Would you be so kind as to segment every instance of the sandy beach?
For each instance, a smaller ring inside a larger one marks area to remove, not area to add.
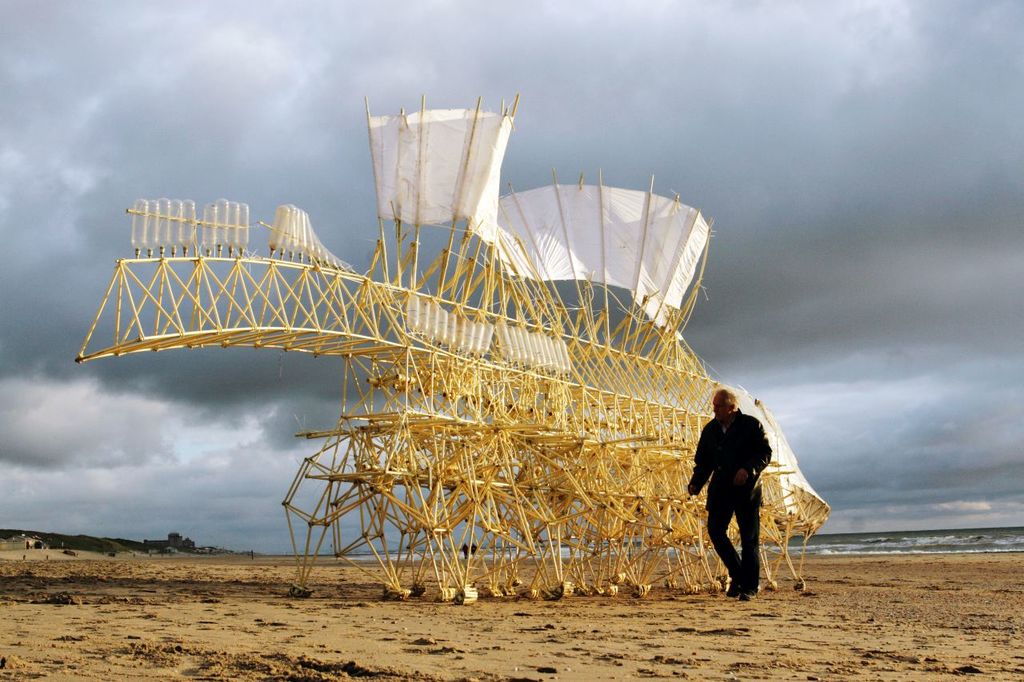
[[[4,553],[0,560],[0,679],[228,679],[337,680],[352,677],[430,680],[560,679],[565,680],[654,678],[808,680],[867,679],[914,680],[972,676],[982,680],[1024,678],[1024,585],[1021,554],[925,555],[883,557],[809,557],[806,564],[807,590],[799,593],[787,579],[749,603],[716,595],[681,595],[657,587],[648,598],[577,596],[554,602],[488,598],[464,607],[427,601],[381,602],[379,586],[360,572],[330,559],[314,572],[314,595],[304,600],[286,596],[295,568],[290,557],[145,557],[69,556],[50,550]]]

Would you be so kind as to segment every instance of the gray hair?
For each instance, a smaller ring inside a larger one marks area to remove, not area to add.
[[[731,389],[723,386],[719,386],[714,391],[711,398],[719,397],[723,398],[726,403],[734,407],[738,407],[739,403],[739,399],[735,392]]]

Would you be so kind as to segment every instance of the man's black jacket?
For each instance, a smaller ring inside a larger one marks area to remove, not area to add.
[[[711,477],[708,493],[708,500],[717,494],[732,491],[753,491],[760,474],[770,461],[772,450],[759,419],[736,410],[733,422],[723,435],[719,421],[713,419],[703,428],[695,455],[695,467],[690,483],[698,492]],[[741,467],[749,472],[746,484],[739,487],[732,485],[735,474]]]

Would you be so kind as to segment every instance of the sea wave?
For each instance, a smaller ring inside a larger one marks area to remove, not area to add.
[[[808,554],[883,554],[1024,552],[1024,528],[1013,527],[1007,528],[917,531],[815,535],[808,544],[807,549]]]
[[[923,548],[911,550],[877,550],[867,549],[839,550],[827,548],[816,549],[808,548],[808,554],[827,555],[849,555],[853,554],[866,555],[907,555],[960,553],[965,554],[1010,553],[1024,552],[1024,548],[995,548],[954,550],[939,548]]]

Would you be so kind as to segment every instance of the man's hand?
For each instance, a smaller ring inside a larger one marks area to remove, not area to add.
[[[744,485],[747,481],[749,477],[749,473],[746,469],[740,468],[736,473],[733,482],[735,486],[740,486]]]

